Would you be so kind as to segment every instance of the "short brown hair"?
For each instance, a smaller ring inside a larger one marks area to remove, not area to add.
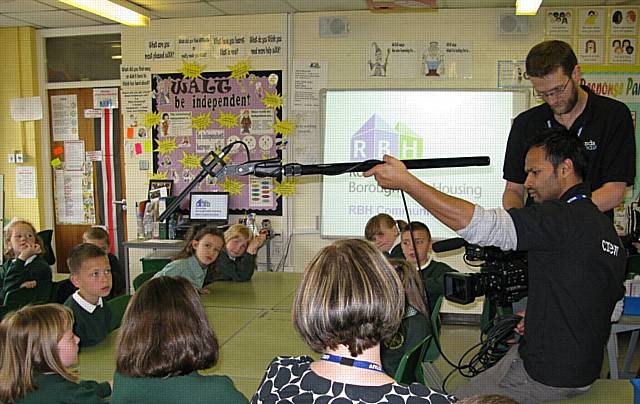
[[[152,278],[142,286],[131,299],[124,315],[118,338],[116,352],[116,362],[117,370],[120,374],[131,377],[169,377],[188,374],[194,371],[210,368],[217,363],[219,352],[219,345],[214,333],[209,324],[197,291],[185,277],[167,277]]]
[[[328,348],[334,349],[341,345],[347,346],[351,354],[355,356],[389,338],[397,331],[404,311],[404,291],[400,279],[387,259],[374,245],[367,241],[356,239],[347,239],[337,241],[321,250],[308,265],[298,288],[292,310],[293,324],[305,342],[316,352],[322,352]]]
[[[558,68],[562,69],[564,74],[570,77],[574,68],[577,64],[577,59],[575,54],[570,45],[564,41],[554,40],[548,40],[540,43],[534,46],[529,52],[526,59],[526,72],[529,77],[543,77],[555,72]]]
[[[87,242],[90,240],[105,240],[109,245],[109,234],[104,228],[97,226],[93,226],[88,230],[83,233],[83,242]]]
[[[102,249],[93,244],[87,243],[82,243],[73,247],[70,251],[69,256],[67,260],[67,264],[69,268],[71,274],[78,274],[81,268],[83,263],[87,260],[92,258],[103,257],[107,255]]]
[[[426,233],[428,237],[430,241],[431,239],[431,235],[430,230],[427,225],[421,222],[417,221],[412,221],[403,229],[402,233],[409,232],[422,231],[426,232]]]
[[[172,258],[173,261],[177,260],[191,257],[195,254],[195,250],[193,247],[193,241],[199,241],[207,235],[211,235],[220,238],[224,245],[224,236],[217,227],[209,224],[194,224],[189,230],[185,241],[185,245],[181,251]]]
[[[394,227],[398,228],[399,232],[402,232],[407,223],[401,220],[396,220],[391,216],[385,213],[381,213],[374,216],[369,219],[365,227],[365,238],[370,241],[373,241],[374,236],[378,233],[385,229]]]
[[[65,368],[60,358],[58,350],[58,343],[65,333],[72,330],[74,319],[70,309],[59,304],[46,304],[35,306],[27,306],[8,314],[0,324],[0,402],[13,403],[37,388],[32,377],[37,373],[52,372],[56,373],[70,381],[76,381],[77,377]]]

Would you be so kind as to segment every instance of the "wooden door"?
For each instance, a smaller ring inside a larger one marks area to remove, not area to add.
[[[80,89],[68,89],[52,90],[48,91],[49,103],[49,111],[52,123],[55,118],[51,110],[51,97],[61,95],[77,95],[78,139],[84,141],[85,152],[100,151],[100,161],[93,161],[93,182],[95,213],[95,224],[107,227],[110,234],[111,252],[117,255],[126,236],[126,227],[125,212],[120,204],[116,204],[112,202],[123,200],[125,191],[123,151],[121,130],[122,126],[122,119],[118,109],[104,110],[101,118],[85,118],[85,110],[93,108],[93,88],[82,88]],[[56,260],[58,272],[68,272],[67,261],[69,249],[82,242],[82,234],[92,226],[88,224],[69,224],[59,223],[57,212],[55,218],[55,240]],[[64,162],[64,155],[56,155],[52,152],[61,146],[64,150],[64,141],[53,141],[53,130],[50,134],[52,153],[53,158],[57,157]],[[51,184],[52,192],[58,192],[52,183]],[[55,196],[53,204],[57,204]],[[55,172],[53,177],[55,183]]]

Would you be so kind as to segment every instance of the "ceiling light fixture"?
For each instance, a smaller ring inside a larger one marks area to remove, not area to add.
[[[542,3],[542,0],[516,0],[516,15],[535,16]]]
[[[149,17],[131,9],[136,6],[117,0],[58,0],[64,3],[83,10],[120,23],[124,25],[135,27],[149,26]]]

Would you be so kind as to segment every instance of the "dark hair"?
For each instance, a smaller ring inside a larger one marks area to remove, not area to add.
[[[412,221],[403,229],[402,233],[408,232],[411,231],[413,232],[418,231],[425,231],[431,241],[431,234],[429,229],[427,225],[421,222],[417,221]]]
[[[534,46],[529,52],[526,59],[526,72],[529,77],[543,77],[555,72],[560,67],[565,75],[570,76],[574,68],[577,64],[577,57],[569,44],[565,42],[557,40],[548,40],[540,43]]]
[[[208,235],[212,235],[221,239],[224,246],[224,236],[216,226],[205,224],[196,224],[192,225],[187,234],[186,243],[182,250],[172,258],[173,261],[190,257],[195,254],[195,251],[192,244],[193,241],[200,241],[204,236]]]
[[[82,243],[75,246],[70,250],[69,255],[67,260],[67,264],[69,268],[71,274],[77,274],[80,270],[83,262],[84,262],[88,259],[107,256],[105,252],[94,244],[86,243]]]
[[[334,349],[341,345],[346,346],[352,356],[356,357],[364,351],[377,345],[394,335],[399,327],[404,309],[404,290],[401,281],[392,266],[383,254],[370,242],[359,239],[347,239],[337,241],[321,250],[308,265],[296,293],[292,311],[293,324],[307,345],[315,351],[320,353],[327,349]]]
[[[381,232],[382,230],[396,226],[401,233],[406,226],[406,222],[402,220],[396,220],[391,216],[385,213],[380,213],[370,218],[367,223],[365,227],[365,238],[370,241],[373,241],[375,235]]]
[[[166,118],[165,117],[169,118],[169,117],[168,113],[163,113],[162,115],[162,119]]]
[[[569,158],[573,163],[574,170],[577,176],[584,180],[587,172],[587,160],[586,151],[583,144],[578,137],[578,136],[563,128],[549,128],[538,134],[531,139],[528,146],[527,151],[535,147],[539,147],[545,149],[545,156],[548,161],[552,163],[554,170],[561,163]]]
[[[185,375],[197,370],[208,369],[216,364],[219,356],[219,345],[214,333],[209,324],[197,291],[186,278],[165,276],[149,280],[135,293],[126,309],[118,337],[116,352],[117,372],[130,377],[153,377],[158,378]]]
[[[94,226],[88,230],[83,233],[83,241],[92,240],[105,240],[109,245],[109,234],[103,227]]]

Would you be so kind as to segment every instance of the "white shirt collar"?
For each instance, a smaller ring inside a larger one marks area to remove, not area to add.
[[[98,306],[103,306],[103,302],[101,296],[98,300],[97,304],[95,305],[92,304],[80,296],[79,291],[78,289],[72,296],[73,299],[85,310],[90,313],[93,313]]]
[[[26,266],[32,262],[37,258],[37,255],[32,255],[32,256],[28,258],[25,262],[24,266]],[[14,259],[14,262],[16,259],[18,258]]]
[[[429,266],[432,261],[432,257],[430,255],[426,263],[421,266],[420,270],[423,270]]]

